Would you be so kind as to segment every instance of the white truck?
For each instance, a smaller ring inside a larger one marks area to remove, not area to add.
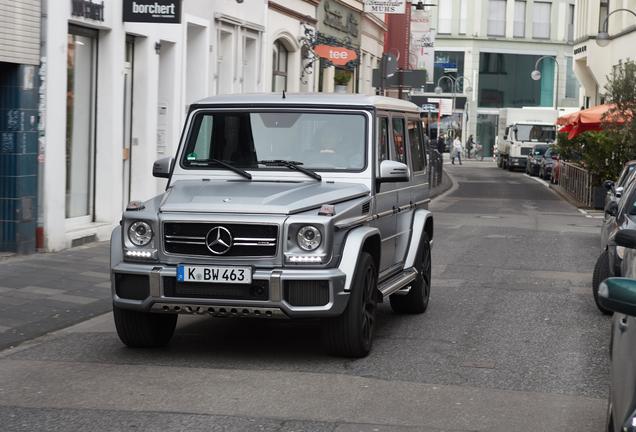
[[[553,144],[556,139],[556,122],[558,115],[558,111],[550,108],[530,107],[522,108],[504,108],[499,111],[498,152],[497,163],[499,167],[510,170],[517,169],[525,170],[528,155],[535,144],[542,143]]]

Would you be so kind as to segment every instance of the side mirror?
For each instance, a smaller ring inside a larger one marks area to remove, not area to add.
[[[618,213],[618,204],[614,201],[610,201],[607,205],[604,212],[610,216],[615,217]]]
[[[618,231],[614,238],[614,240],[618,246],[622,246],[623,247],[632,249],[636,249],[636,230],[630,229],[624,229]]]
[[[603,183],[603,187],[609,191],[610,190],[611,190],[614,185],[614,182],[610,180],[605,180]]]
[[[614,191],[614,194],[616,198],[620,198],[621,197],[624,190],[624,187],[620,186],[621,187],[616,187]]]
[[[400,162],[389,160],[383,160],[380,165],[380,171],[379,182],[405,182],[410,180],[410,174],[408,166],[405,164]]]
[[[598,294],[599,303],[605,308],[612,311],[632,316],[636,316],[636,280],[627,278],[612,277],[607,279],[600,284]]]
[[[174,159],[170,157],[166,157],[158,160],[154,162],[153,167],[153,171],[152,173],[154,177],[161,178],[169,178]]]

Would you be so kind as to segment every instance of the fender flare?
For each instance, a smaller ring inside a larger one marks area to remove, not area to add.
[[[122,241],[121,226],[117,225],[113,230],[111,234],[110,245],[110,265],[111,269],[115,266],[123,261],[123,252]]]
[[[404,266],[404,270],[414,266],[415,260],[423,234],[428,222],[430,225],[432,234],[433,223],[433,215],[429,210],[421,209],[417,209],[413,217],[412,233],[410,241],[407,255]],[[433,239],[431,234],[429,241],[432,248],[433,243]]]
[[[353,277],[362,249],[367,239],[376,235],[380,237],[379,229],[366,226],[351,229],[347,235],[340,262],[338,269],[346,275],[344,290],[348,292],[350,291]]]

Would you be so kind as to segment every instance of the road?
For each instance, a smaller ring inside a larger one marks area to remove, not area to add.
[[[607,389],[609,319],[597,312],[591,296],[591,273],[598,250],[600,220],[586,217],[543,185],[519,173],[507,173],[486,162],[471,162],[447,167],[455,183],[452,190],[431,203],[436,219],[431,302],[426,315],[395,316],[387,305],[380,305],[375,346],[367,359],[351,360],[328,357],[320,350],[319,330],[314,322],[257,321],[182,317],[170,347],[156,350],[125,349],[114,334],[111,314],[102,315],[0,352],[0,429],[7,431],[133,430],[244,431],[578,431],[602,431]]]

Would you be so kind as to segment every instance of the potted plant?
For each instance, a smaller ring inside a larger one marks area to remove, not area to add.
[[[336,69],[334,76],[335,92],[341,93],[345,93],[347,90],[347,86],[352,77],[352,73],[349,71],[338,69]]]

